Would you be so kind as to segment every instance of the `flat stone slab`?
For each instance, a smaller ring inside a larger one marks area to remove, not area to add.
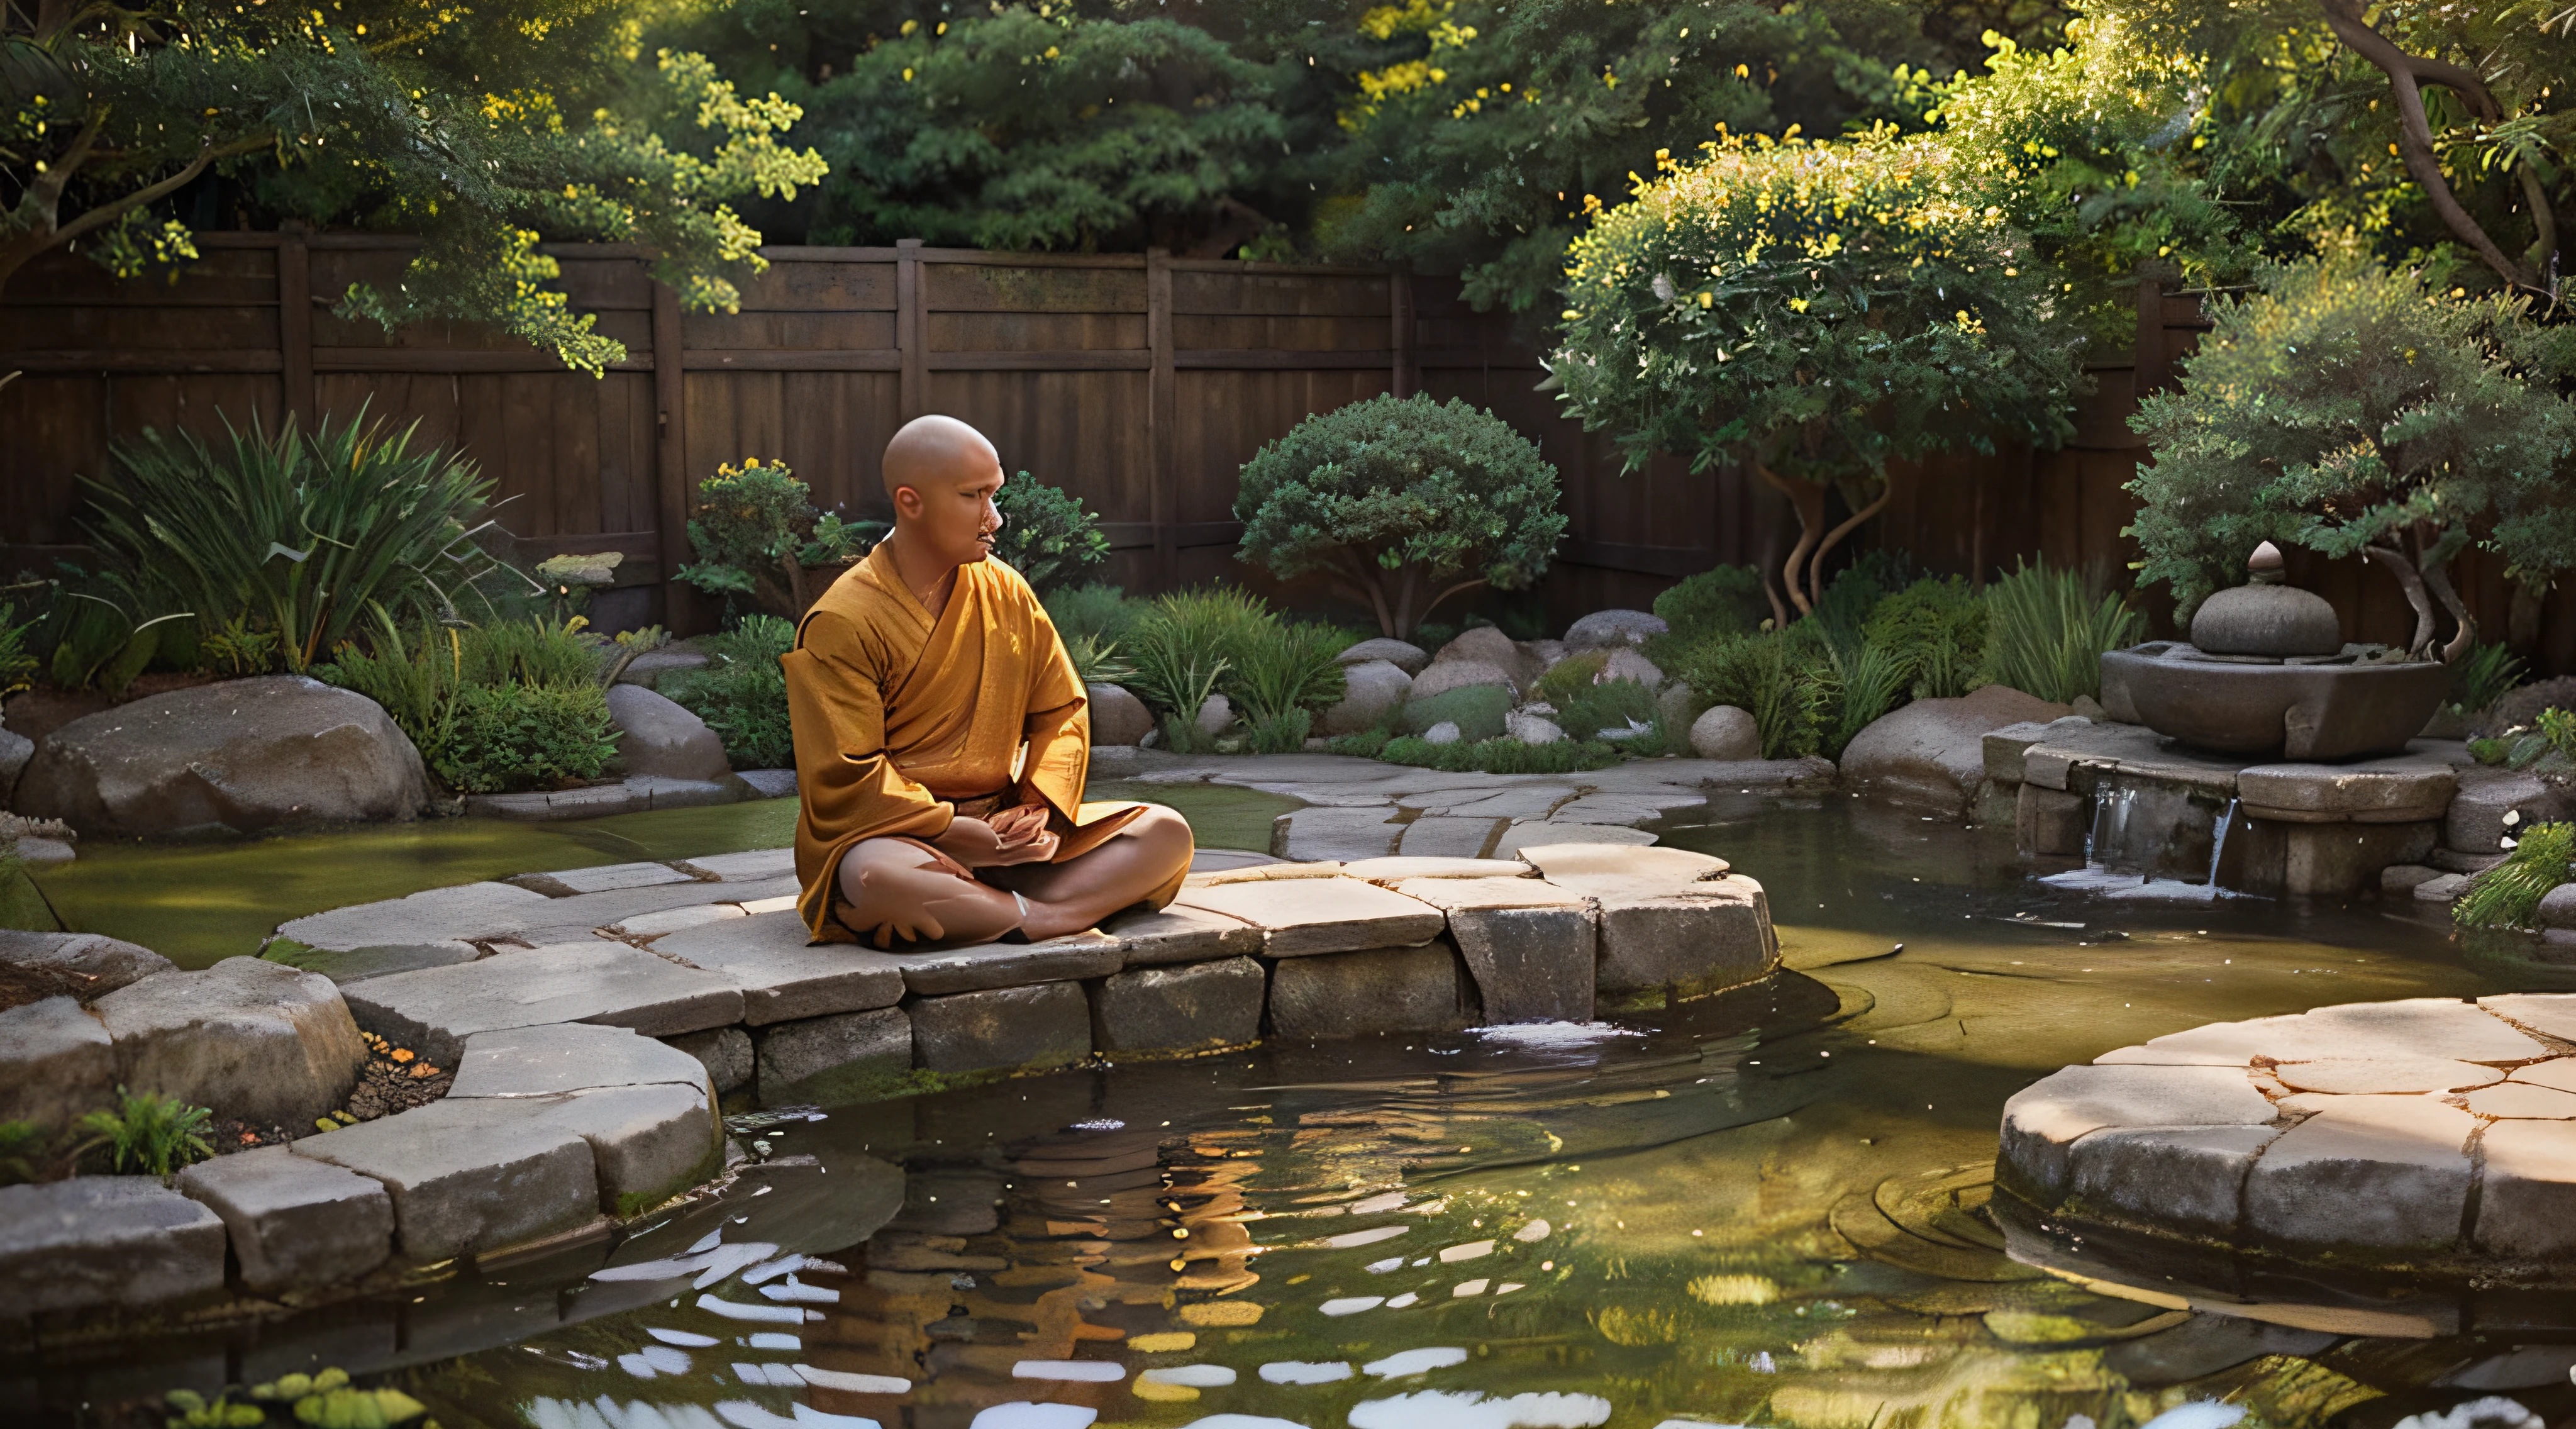
[[[935,952],[871,954],[899,971],[906,987],[915,994],[939,995],[1103,977],[1120,970],[1124,960],[1119,939],[1093,930],[1038,942],[1022,944],[999,943]]]
[[[2409,1055],[2359,1056],[2326,1058],[2274,1065],[2273,1075],[2292,1091],[2343,1094],[2372,1094],[2466,1092],[2504,1080],[2504,1073],[2494,1068],[2449,1059]]]
[[[661,862],[638,862],[520,875],[505,881],[554,897],[561,897],[696,881],[691,873]]]
[[[2473,1171],[2467,1144],[2481,1123],[2467,1113],[2432,1098],[2397,1096],[2318,1097],[2316,1113],[2283,1133],[2249,1169],[2244,1187],[2246,1229],[2272,1247],[2351,1254],[2356,1249],[2391,1256],[2450,1252],[2458,1242]]]
[[[1534,877],[1505,876],[1501,877],[1411,877],[1392,885],[1396,892],[1452,914],[1464,909],[1518,908],[1590,908],[1591,900],[1585,895]]]
[[[1660,1006],[1753,982],[1777,970],[1779,950],[1763,887],[1754,879],[1733,875],[1685,885],[1668,892],[1598,892],[1592,900],[1598,911],[1600,948],[1595,984],[1599,1003],[1608,1010]],[[1581,885],[1588,879],[1574,876],[1565,882]]]
[[[1502,828],[1504,820],[1491,817],[1424,816],[1405,826],[1396,846],[1401,856],[1476,859]]]
[[[699,876],[725,882],[754,882],[795,876],[795,851],[791,846],[693,857],[675,862],[674,866],[687,870]]]
[[[653,939],[654,954],[727,977],[742,989],[744,1022],[754,1026],[894,1005],[905,993],[904,971],[884,955],[849,944],[808,946],[809,935],[799,913],[788,910],[702,924]]]
[[[23,1121],[59,1135],[84,1115],[112,1107],[118,1072],[113,1045],[104,1023],[67,994],[0,1011],[0,1122]]]
[[[2249,817],[2298,822],[2402,822],[2442,818],[2459,784],[2454,770],[2446,761],[2411,754],[2344,765],[2285,763],[2252,765],[2238,771],[2238,795]]]
[[[449,1097],[538,1098],[605,1087],[670,1084],[696,1088],[712,1100],[713,1090],[705,1067],[694,1056],[624,1027],[575,1023],[515,1028],[467,1036]]]
[[[2018,1092],[2005,1104],[1999,1170],[2027,1198],[2052,1207],[2070,1188],[2069,1150],[2080,1138],[2108,1128],[2247,1125],[2270,1124],[2278,1113],[2242,1069],[2231,1067],[2140,1067],[2100,1066],[2068,1067]]]
[[[1572,891],[1594,895],[1675,891],[1692,884],[1722,878],[1731,866],[1722,858],[1674,848],[1624,848],[1588,842],[1571,842],[1557,845],[1524,844],[1518,856],[1536,868],[1545,880]]]
[[[2025,749],[2024,781],[2043,788],[2089,794],[2096,779],[2104,774],[2124,774],[2203,791],[2219,798],[2236,797],[2236,773],[2246,762],[2198,752],[2165,739],[2147,727],[2109,721],[2082,725],[2054,721],[2047,736]]]
[[[702,1083],[612,1086],[533,1101],[546,1126],[571,1131],[589,1144],[596,1180],[596,1210],[620,1218],[632,1218],[717,1172],[722,1162],[721,1126],[714,1113],[711,1094]]]
[[[150,1306],[219,1290],[224,1285],[226,1230],[215,1212],[145,1176],[83,1176],[57,1182],[0,1187],[0,1316],[16,1319],[49,1312]]]
[[[1273,851],[1292,860],[1372,858],[1391,854],[1405,830],[1392,821],[1394,810],[1380,803],[1366,808],[1307,807],[1284,815],[1274,839]]]
[[[1492,851],[1494,858],[1518,858],[1527,846],[1561,845],[1574,842],[1631,846],[1653,846],[1658,836],[1647,831],[1616,825],[1527,821],[1513,824],[1499,837]]]
[[[771,1105],[805,1102],[828,1104],[877,1099],[897,1089],[915,1064],[911,1018],[902,1008],[887,1007],[771,1024],[758,1033],[757,1070],[761,1099]]]
[[[2096,1058],[2095,1064],[2247,1066],[2258,1060],[2294,1062],[2344,1056],[2365,1045],[2384,1055],[2416,1055],[2471,1062],[2510,1064],[2540,1059],[2551,1050],[2507,1022],[2515,1007],[2532,1007],[2542,1016],[2557,1015],[2555,1003],[2525,1004],[2510,998],[2489,998],[2474,1006],[2452,999],[2427,998],[2322,1007],[2306,1013],[2211,1024],[2156,1038],[2141,1046],[2118,1049]]]
[[[1449,908],[1450,932],[1474,984],[1484,1023],[1592,1022],[1597,1006],[1600,916],[1579,899],[1556,905],[1488,892],[1486,900]],[[1457,887],[1536,883],[1526,879],[1417,880]]]
[[[1424,944],[1441,933],[1446,920],[1438,909],[1356,878],[1332,877],[1316,879],[1279,879],[1184,889],[1178,902],[1238,919],[1263,929],[1265,954],[1277,958]]]
[[[1060,1067],[1088,1058],[1092,1050],[1089,1004],[1082,988],[1076,983],[1057,982],[1030,987],[1008,988],[923,998],[910,1005],[916,1065],[927,1071],[953,1073]]]
[[[2482,1184],[2474,1241],[2479,1252],[2511,1260],[2564,1263],[2576,1250],[2576,1136],[2567,1125],[2509,1119],[2489,1124],[2479,1142]]]
[[[474,961],[485,955],[481,948],[460,940],[356,948],[347,950],[306,948],[274,941],[261,955],[271,960],[327,977],[336,984],[344,985],[373,977]]]
[[[1133,911],[1115,916],[1103,925],[1102,931],[1118,940],[1123,966],[1130,968],[1195,962],[1259,953],[1265,940],[1262,930],[1236,918],[1178,902],[1160,911]]]
[[[2508,1021],[2518,1027],[2566,1042],[2576,1043],[2576,994],[2509,994],[2479,999],[2479,1007]],[[2464,1058],[2483,1061],[2491,1059],[2467,1053],[2453,1053]]]
[[[177,969],[168,959],[141,946],[96,934],[0,930],[0,964],[51,982],[53,990],[70,996],[85,1004],[147,976]]]
[[[329,979],[255,957],[233,957],[200,971],[155,973],[101,998],[92,1006],[114,1042],[119,1081],[133,1089],[183,1091],[190,1102],[255,1125],[302,1126],[347,1101],[365,1051],[343,996]]]
[[[1275,1036],[1296,1039],[1326,1039],[1386,1033],[1456,1031],[1478,1021],[1473,988],[1454,949],[1446,941],[1410,948],[1384,947],[1371,950],[1299,957],[1278,962],[1271,970],[1269,1021]]]
[[[1092,998],[1093,1045],[1100,1053],[1125,1056],[1185,1054],[1247,1044],[1259,1038],[1268,977],[1258,958],[1238,957],[1132,970],[1106,978]]]
[[[1536,870],[1529,864],[1516,859],[1431,856],[1393,856],[1342,864],[1340,874],[1392,888],[1408,880],[1451,879],[1532,878]]]
[[[731,976],[689,967],[616,943],[592,941],[510,952],[474,963],[390,975],[355,984],[345,991],[351,1010],[375,1032],[440,1057],[454,1058],[475,1033],[561,1022],[600,1022],[661,1037],[741,1022],[745,993]]]
[[[766,799],[789,798],[797,797],[799,791],[795,776],[796,771],[792,769],[751,770],[737,771],[736,776],[751,788],[758,797]]]
[[[212,1209],[224,1222],[245,1287],[263,1293],[319,1287],[355,1279],[383,1263],[392,1252],[393,1204],[381,1182],[275,1145],[219,1157],[187,1167],[177,1178],[177,1190]]]
[[[443,940],[467,940],[514,935],[550,900],[538,891],[500,882],[481,882],[428,890],[401,898],[345,907],[290,920],[279,927],[278,935],[315,948],[340,950]]]
[[[751,1035],[743,1027],[723,1027],[661,1039],[665,1044],[690,1056],[704,1067],[720,1097],[753,1086],[755,1074],[755,1054]]]
[[[600,1188],[590,1143],[577,1127],[554,1118],[552,1105],[544,1099],[450,1099],[291,1143],[292,1154],[348,1169],[382,1183],[393,1202],[397,1250],[410,1261],[428,1263],[531,1241],[579,1227],[600,1215]]]

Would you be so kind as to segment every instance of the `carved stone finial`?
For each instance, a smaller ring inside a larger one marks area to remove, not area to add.
[[[2247,564],[2250,584],[2277,585],[2285,581],[2285,561],[2282,553],[2274,543],[2266,539],[2256,547],[2249,557]]]

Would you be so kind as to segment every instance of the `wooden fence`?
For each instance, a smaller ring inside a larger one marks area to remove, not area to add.
[[[10,572],[78,547],[81,477],[106,475],[111,444],[152,425],[218,433],[222,422],[367,413],[419,425],[420,439],[460,447],[496,482],[521,555],[623,551],[612,620],[705,623],[668,573],[689,556],[684,515],[695,484],[726,459],[785,459],[828,506],[881,515],[875,465],[891,431],[923,411],[961,416],[993,437],[1007,466],[1069,490],[1100,515],[1115,548],[1106,578],[1139,592],[1228,579],[1308,607],[1326,603],[1319,589],[1286,590],[1234,556],[1237,468],[1302,417],[1382,392],[1459,397],[1494,411],[1537,442],[1561,471],[1570,532],[1541,591],[1552,624],[1607,606],[1644,606],[1670,581],[1720,562],[1777,565],[1795,534],[1786,502],[1735,471],[1695,476],[1669,457],[1626,475],[1606,434],[1586,434],[1534,387],[1544,370],[1502,317],[1470,310],[1453,282],[1381,269],[1112,256],[1006,254],[924,248],[775,248],[735,314],[685,314],[632,248],[551,246],[575,305],[630,351],[601,378],[565,371],[553,357],[486,330],[434,322],[391,334],[329,311],[353,281],[390,282],[411,251],[400,238],[287,232],[200,234],[201,260],[170,279],[118,284],[85,260],[58,252],[19,274],[0,303],[0,370],[26,374],[0,390],[0,562]],[[2022,557],[2117,568],[2132,560],[2126,483],[2143,454],[2125,418],[2204,328],[2198,299],[2142,284],[2136,352],[2102,355],[2069,448],[1944,458],[1913,473],[1857,542],[1905,548],[1934,570],[1986,573]],[[2315,583],[2356,610],[2356,633],[2394,639],[2407,628],[2393,585],[2338,568]],[[2462,590],[2503,629],[2501,575],[2464,561]],[[2576,664],[2576,621],[2556,620],[2548,656],[2553,669]]]

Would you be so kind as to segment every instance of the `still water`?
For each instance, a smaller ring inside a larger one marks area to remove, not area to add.
[[[1721,854],[1768,885],[1789,971],[1760,987],[1600,1028],[1310,1044],[1023,1079],[738,1129],[768,1160],[622,1244],[454,1274],[280,1324],[156,1346],[61,1346],[26,1387],[58,1422],[120,1422],[115,1405],[163,1384],[256,1378],[333,1363],[387,1374],[444,1424],[639,1429],[813,1425],[894,1429],[1654,1429],[1663,1424],[2130,1426],[2205,1399],[2247,1409],[2243,1424],[2383,1426],[2475,1395],[2436,1380],[2494,1387],[2554,1423],[2576,1410],[2562,1351],[2507,1338],[2343,1339],[2173,1311],[2097,1293],[2009,1262],[1980,1212],[2003,1099],[2058,1066],[2181,1027],[2344,1001],[2576,986],[2517,942],[2464,947],[2436,919],[2369,906],[2298,909],[2252,900],[2175,910],[2081,902],[2032,883],[2000,836],[1834,801],[1731,806],[1666,841]],[[2210,1408],[2165,1423],[2222,1425],[2234,1411]]]

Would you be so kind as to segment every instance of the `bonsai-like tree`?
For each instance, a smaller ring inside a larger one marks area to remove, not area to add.
[[[2536,378],[2562,364],[2566,335],[2532,324],[2523,299],[2447,297],[2431,289],[2420,273],[2389,270],[2355,253],[2267,268],[2258,294],[2213,305],[2214,328],[2184,365],[2180,390],[2150,395],[2130,423],[2149,440],[2154,459],[2128,487],[2144,503],[2133,529],[2146,557],[2140,579],[2170,584],[2184,618],[2213,589],[2236,582],[2253,547],[2263,540],[2372,561],[2397,579],[2417,617],[2410,652],[2432,651],[2438,602],[2458,627],[2439,653],[2456,660],[2474,640],[2474,627],[2446,572],[2448,560],[2474,542],[2505,557],[2515,578],[2537,586],[2576,563],[2576,502],[2563,474],[2576,447],[2576,405]]]
[[[1317,572],[1373,610],[1383,635],[1406,639],[1433,608],[1452,596],[1485,585],[1506,590],[1524,587],[1543,574],[1567,523],[1558,510],[1558,473],[1533,443],[1492,414],[1455,399],[1444,404],[1420,397],[1380,396],[1307,418],[1243,465],[1235,511],[1246,527],[1237,558],[1262,564],[1284,580]]]
[[[1998,208],[1974,202],[1941,141],[1878,132],[1856,140],[1823,143],[1721,140],[1690,166],[1661,155],[1661,177],[1637,182],[1634,202],[1604,211],[1571,251],[1562,340],[1551,379],[1588,428],[1612,429],[1634,471],[1658,449],[1690,458],[1694,472],[1724,463],[1745,466],[1792,501],[1802,532],[1779,574],[1787,599],[1803,615],[1821,595],[1825,557],[1891,499],[1895,463],[1963,446],[1991,453],[1999,436],[2050,446],[2072,434],[2067,399],[2078,383],[2077,337],[2058,317],[2057,290]],[[1850,515],[1827,529],[1827,490],[1838,490]]]

